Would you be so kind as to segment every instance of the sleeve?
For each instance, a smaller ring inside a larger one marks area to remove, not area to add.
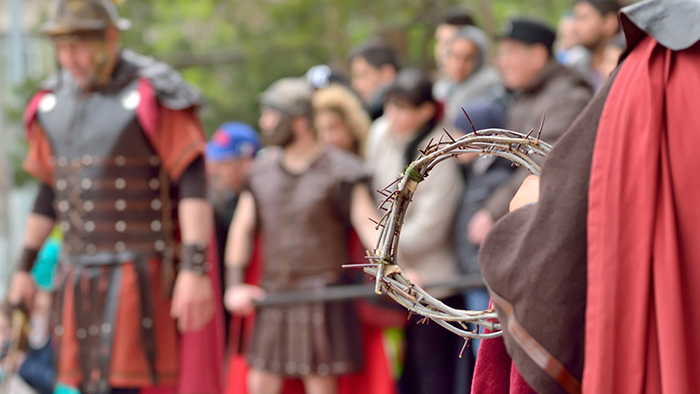
[[[53,167],[51,164],[51,158],[52,154],[50,145],[40,125],[37,121],[33,121],[29,126],[28,141],[28,152],[23,163],[23,168],[31,175],[38,179],[42,182],[49,185],[53,183]]]
[[[38,214],[46,216],[55,220],[57,217],[53,204],[55,197],[53,189],[47,184],[42,182],[39,189],[34,205],[32,212]]]
[[[194,107],[181,110],[173,110],[161,105],[158,123],[150,138],[153,147],[161,159],[166,170],[173,181],[178,181],[188,167],[199,157],[203,156],[206,142],[201,125],[196,117]]]
[[[552,97],[558,97],[545,112],[545,121],[541,136],[542,140],[553,144],[566,132],[591,99],[592,92],[583,86],[566,92],[552,92]],[[510,202],[517,192],[524,179],[530,174],[528,170],[519,167],[508,181],[495,190],[485,203],[484,208],[490,212],[493,218],[497,220],[509,212]],[[540,157],[533,157],[538,164],[542,165],[544,159]]]
[[[452,226],[463,188],[462,178],[456,161],[450,160],[444,162],[429,174],[417,189],[401,231],[400,242],[400,250],[408,255],[421,253],[434,245],[435,241],[448,238],[454,226]]]
[[[179,196],[181,200],[188,198],[196,198],[207,199],[207,193],[205,167],[204,157],[200,155],[195,159],[191,163],[182,174],[178,183]]]

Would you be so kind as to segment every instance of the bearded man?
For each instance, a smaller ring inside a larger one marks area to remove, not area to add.
[[[253,300],[264,298],[266,293],[317,289],[343,282],[342,266],[348,259],[348,238],[350,227],[354,228],[365,246],[372,249],[377,233],[369,219],[377,216],[367,183],[369,176],[356,156],[336,148],[322,145],[317,139],[312,124],[312,88],[301,79],[287,78],[275,82],[261,96],[262,114],[259,123],[267,148],[262,150],[251,167],[246,191],[241,194],[230,232],[226,253],[228,287],[225,296],[225,304],[228,310],[237,315],[246,315],[253,312]],[[362,366],[362,349],[359,336],[359,321],[352,302],[316,302],[287,306],[271,306],[258,309],[248,362],[251,368],[247,378],[249,394],[279,393],[285,377],[301,378],[308,394],[331,394],[337,392],[337,377],[359,371]],[[262,240],[263,269],[259,287],[243,283],[243,270],[250,260],[253,237],[257,232]]]

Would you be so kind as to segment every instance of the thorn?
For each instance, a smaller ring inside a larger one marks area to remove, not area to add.
[[[462,358],[464,352],[466,348],[469,343],[469,338],[468,338],[464,340],[466,341],[465,342],[460,352],[459,357],[460,358]]]
[[[379,225],[379,222],[371,218],[367,218],[370,219],[368,220],[377,225]]]
[[[541,124],[538,132],[537,139],[538,140],[540,139],[541,133],[542,132],[545,120],[546,113],[543,113]]]
[[[375,267],[378,265],[375,263],[369,263],[367,264],[350,264],[342,265],[342,268],[358,268],[371,267]]]
[[[531,129],[526,136],[525,139],[529,138],[534,131],[534,129]]]
[[[450,139],[452,143],[455,143],[456,141],[444,127],[443,129],[444,131]]]
[[[476,135],[478,134],[476,129],[472,121],[468,115],[464,107],[460,107],[467,118],[472,128],[474,135]]]
[[[413,314],[412,310],[411,312],[410,310],[408,314],[407,320],[410,320],[412,318]]]

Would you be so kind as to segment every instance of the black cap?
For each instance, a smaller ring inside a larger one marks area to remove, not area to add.
[[[514,39],[529,44],[533,44],[537,43],[542,44],[551,52],[556,36],[555,32],[542,22],[526,19],[513,19],[505,23],[500,34],[499,39]]]

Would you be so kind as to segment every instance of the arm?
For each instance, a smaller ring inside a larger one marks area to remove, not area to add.
[[[358,235],[364,246],[368,249],[373,250],[376,245],[377,238],[379,234],[375,224],[370,219],[379,222],[379,216],[375,208],[373,199],[367,186],[363,183],[358,183],[352,190],[350,219],[352,226]]]
[[[182,253],[180,264],[180,271],[176,279],[173,295],[171,315],[178,319],[178,324],[181,331],[196,331],[200,329],[210,321],[214,314],[213,290],[211,280],[206,273],[207,246],[209,242],[210,233],[213,226],[213,210],[204,196],[206,190],[203,159],[199,158],[193,161],[180,178],[178,186],[182,199],[179,203],[178,210],[181,231]]]
[[[463,190],[463,183],[456,161],[446,161],[434,169],[418,187],[401,232],[400,247],[403,254],[417,254],[429,249],[433,245],[435,240],[446,238],[452,230],[455,213]]]
[[[224,298],[225,307],[232,313],[238,315],[246,315],[254,311],[253,301],[265,299],[265,293],[261,288],[244,283],[244,270],[250,260],[256,224],[256,209],[254,197],[250,191],[244,191],[240,197],[230,229],[225,252],[225,263],[227,270],[226,282],[227,286]]]
[[[16,271],[13,276],[8,295],[8,300],[14,304],[24,300],[28,307],[32,305],[32,300],[35,290],[34,281],[30,273],[36,259],[36,257],[44,242],[51,232],[53,228],[55,220],[55,213],[52,206],[53,200],[53,191],[48,185],[42,184],[34,206],[33,211],[28,218],[24,235],[23,242],[24,248]]]

